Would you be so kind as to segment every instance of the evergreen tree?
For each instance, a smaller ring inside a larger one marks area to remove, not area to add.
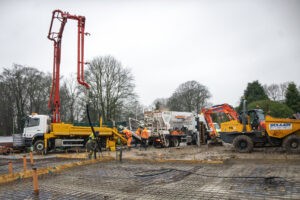
[[[239,110],[242,110],[242,103],[244,98],[247,102],[247,104],[250,104],[252,102],[262,100],[267,100],[269,99],[262,85],[257,80],[250,83],[249,82],[245,91],[244,90],[244,95],[242,99],[241,97],[240,107],[239,105]]]
[[[288,86],[285,97],[286,99],[285,104],[290,107],[294,112],[300,112],[300,96],[299,92],[295,83],[291,82]]]
[[[284,118],[291,117],[293,114],[293,110],[286,105],[286,104],[274,101],[268,100],[259,100],[261,101],[256,101],[249,104],[248,105],[248,110],[252,109],[256,109],[259,108],[263,110],[265,114],[265,115],[269,115],[273,117],[280,118]]]

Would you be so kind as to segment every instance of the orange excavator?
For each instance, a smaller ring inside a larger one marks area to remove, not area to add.
[[[211,138],[216,138],[217,136],[217,132],[212,118],[212,114],[220,113],[224,113],[227,117],[228,118],[227,121],[236,120],[238,120],[238,114],[234,109],[233,107],[228,104],[219,104],[221,105],[216,105],[209,108],[203,108],[201,112],[203,114],[207,124],[208,128],[211,130],[210,135]]]

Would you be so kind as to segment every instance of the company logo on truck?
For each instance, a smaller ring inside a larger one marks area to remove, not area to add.
[[[269,125],[270,130],[288,130],[292,129],[292,124],[290,123],[273,123]]]

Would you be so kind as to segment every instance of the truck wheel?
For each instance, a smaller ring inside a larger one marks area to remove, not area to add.
[[[170,141],[167,137],[165,140],[165,142],[164,146],[166,147],[170,147]]]
[[[291,135],[287,137],[286,137],[283,142],[282,145],[284,149],[288,152],[292,153],[296,153],[300,152],[300,137],[296,135]]]
[[[44,147],[44,141],[42,140],[37,140],[34,144],[34,151],[36,151],[38,153],[43,153],[45,145]]]
[[[236,150],[241,153],[248,153],[252,151],[253,149],[253,142],[251,138],[245,135],[239,135],[241,136],[237,136],[233,141],[233,144]]]
[[[174,138],[172,141],[174,147],[178,147],[179,146],[179,142],[177,138]]]

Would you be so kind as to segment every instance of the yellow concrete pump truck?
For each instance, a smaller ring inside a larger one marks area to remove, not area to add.
[[[25,126],[23,132],[23,136],[25,143],[25,147],[33,147],[36,152],[42,153],[42,152],[46,153],[49,151],[57,149],[64,149],[85,147],[88,138],[92,132],[91,127],[87,126],[83,126],[70,124],[61,122],[59,123],[51,123],[51,118],[47,115],[32,114],[28,116],[25,122]],[[127,140],[120,134],[116,128],[104,127],[100,121],[99,126],[93,127],[96,133],[97,131],[101,139],[101,146],[110,150],[114,151],[116,147],[116,143],[119,139],[122,143],[126,144]]]
[[[221,123],[221,131],[219,132],[221,139],[226,143],[232,143],[237,151],[242,153],[251,152],[254,147],[263,146],[282,146],[287,152],[291,152],[296,153],[300,152],[300,120],[298,119],[272,118],[274,117],[268,116],[264,117],[263,111],[259,109],[252,110],[246,111],[246,101],[244,101],[243,106],[243,112],[239,116],[239,120],[232,120],[227,122]]]
[[[52,18],[48,35],[48,39],[54,42],[54,57],[53,72],[52,85],[50,93],[50,97],[48,107],[52,112],[52,116],[33,114],[27,117],[23,133],[23,137],[25,142],[25,146],[29,147],[33,145],[35,151],[48,153],[46,152],[57,148],[84,147],[88,139],[89,135],[95,132],[98,132],[103,145],[111,150],[115,150],[116,144],[116,140],[126,144],[127,140],[120,134],[116,128],[104,127],[101,122],[98,127],[78,126],[61,122],[60,115],[60,83],[59,85],[60,77],[61,44],[61,41],[65,25],[68,19],[74,20],[78,22],[78,30],[77,73],[77,77],[78,83],[82,85],[87,89],[89,89],[89,85],[84,80],[84,36],[88,33],[85,33],[85,17],[83,16],[72,15],[66,12],[62,12],[61,10],[54,10],[52,14]],[[60,24],[58,31],[53,31],[54,23]]]

